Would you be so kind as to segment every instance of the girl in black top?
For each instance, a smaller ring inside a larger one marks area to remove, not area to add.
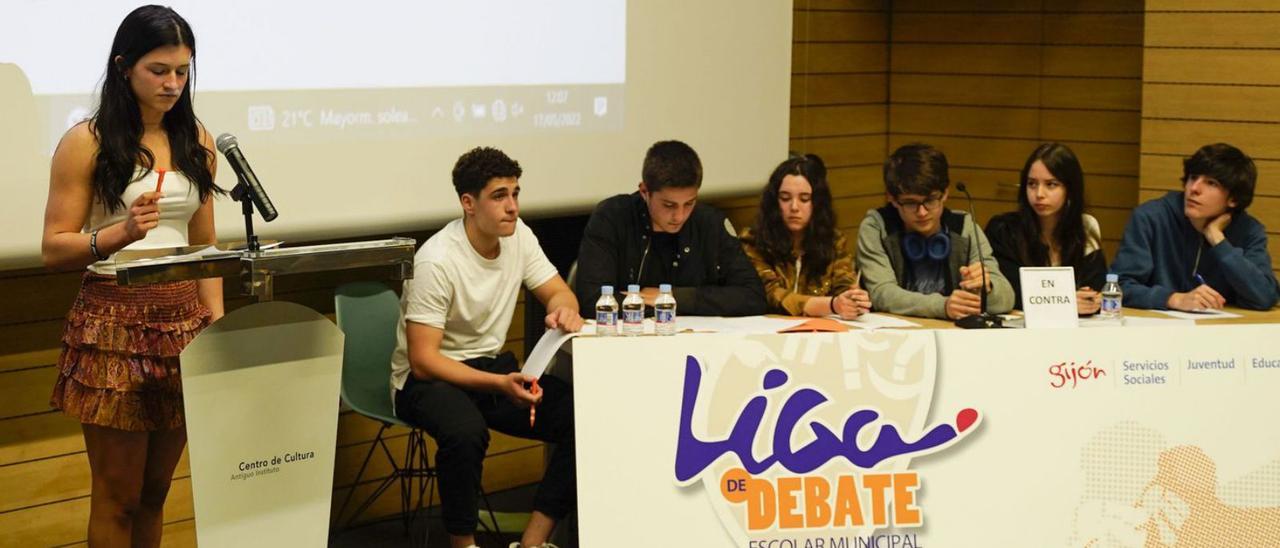
[[[1095,218],[1085,213],[1083,172],[1077,157],[1067,146],[1057,143],[1048,143],[1040,146],[1029,156],[1021,172],[1018,210],[994,216],[986,226],[986,233],[1002,272],[1011,283],[1016,293],[1015,306],[1021,307],[1022,297],[1018,268],[1025,266],[1072,266],[1075,271],[1078,311],[1082,315],[1095,314],[1100,308],[1099,290],[1104,282],[1107,269],[1101,246],[1100,228]]]

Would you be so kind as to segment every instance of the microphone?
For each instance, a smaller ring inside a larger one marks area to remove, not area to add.
[[[224,155],[246,189],[254,205],[265,222],[269,222],[275,219],[278,214],[273,204],[239,148],[236,137],[228,133],[224,133],[216,139],[216,148]]]
[[[982,282],[980,286],[980,313],[966,316],[955,321],[956,326],[964,329],[997,328],[1002,327],[1002,319],[998,316],[987,313],[988,292],[987,287],[987,273],[985,265],[985,258],[982,252],[980,242],[974,233],[971,237],[971,244],[975,246],[978,251]],[[972,196],[963,182],[957,182],[956,188],[965,194],[968,201],[969,209],[975,232],[979,230]]]

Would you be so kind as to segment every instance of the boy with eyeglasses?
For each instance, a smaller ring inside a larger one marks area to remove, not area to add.
[[[983,264],[987,272],[988,312],[997,314],[1011,311],[1014,299],[1012,287],[1000,271],[986,237],[966,212],[945,209],[949,186],[948,165],[945,155],[930,145],[916,143],[901,146],[885,161],[883,174],[888,205],[868,212],[860,228],[856,260],[863,284],[870,294],[874,310],[897,314],[934,318],[957,319],[982,312],[980,296]]]

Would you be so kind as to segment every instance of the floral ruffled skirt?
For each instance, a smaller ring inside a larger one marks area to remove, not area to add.
[[[84,423],[131,431],[151,431],[181,428],[185,425],[181,379],[178,354],[209,323],[210,313],[198,300],[197,282],[187,281],[137,286],[121,286],[111,277],[86,272],[79,293],[68,315],[62,339],[63,347],[58,364],[60,374],[53,389],[50,404]]]

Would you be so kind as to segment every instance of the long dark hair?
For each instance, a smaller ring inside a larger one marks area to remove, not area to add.
[[[213,181],[210,165],[212,153],[200,143],[200,126],[193,109],[191,91],[195,78],[194,63],[196,48],[194,36],[188,23],[172,9],[162,6],[148,5],[132,10],[121,23],[113,41],[104,76],[97,110],[89,122],[100,145],[94,161],[92,185],[95,196],[112,212],[125,206],[122,197],[124,190],[133,179],[139,164],[148,170],[155,168],[155,155],[141,144],[144,129],[139,104],[125,75],[141,57],[159,47],[184,45],[192,51],[192,66],[187,82],[174,106],[164,116],[161,123],[167,134],[173,166],[197,186],[201,201],[208,199],[211,194],[224,192]]]
[[[825,164],[816,154],[792,155],[777,166],[763,190],[757,215],[752,230],[760,253],[769,264],[782,264],[795,260],[792,236],[783,219],[778,201],[779,189],[784,178],[789,175],[804,176],[812,187],[811,207],[812,213],[804,234],[801,248],[809,267],[806,276],[811,282],[817,282],[825,273],[835,256],[835,217]]]
[[[1028,178],[1031,167],[1037,161],[1041,161],[1052,175],[1063,185],[1066,191],[1066,200],[1059,212],[1059,218],[1051,238],[1058,244],[1062,265],[1077,266],[1082,263],[1087,240],[1083,219],[1085,207],[1083,170],[1076,156],[1070,148],[1060,143],[1045,143],[1036,148],[1028,158],[1020,174],[1021,179],[1018,196],[1018,217],[1025,236],[1019,247],[1020,260],[1026,265],[1050,265],[1049,247],[1043,243],[1041,226],[1038,215],[1032,207],[1027,195]]]

